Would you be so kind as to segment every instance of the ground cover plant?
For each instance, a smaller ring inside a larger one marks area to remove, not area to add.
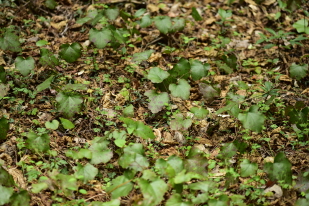
[[[66,0],[62,1],[52,0],[0,0],[0,197],[0,205],[78,205],[105,206],[128,205],[185,205],[229,206],[262,205],[290,205],[309,206],[309,100],[308,96],[309,26],[309,2],[302,0],[206,0],[200,1],[122,0],[92,1]]]

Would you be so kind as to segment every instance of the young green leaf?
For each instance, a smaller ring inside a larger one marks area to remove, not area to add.
[[[3,117],[0,119],[0,140],[5,140],[8,132],[9,130],[9,123],[7,119]]]
[[[40,92],[50,87],[51,82],[52,83],[54,76],[55,75],[51,75],[50,77],[36,87],[38,93],[39,92]]]
[[[147,78],[153,82],[154,83],[160,83],[170,75],[167,71],[165,71],[158,67],[154,67],[152,68],[151,68],[147,76]]]
[[[243,177],[247,177],[251,176],[255,174],[258,168],[258,165],[255,163],[249,163],[251,162],[247,159],[244,159],[242,163],[240,165],[241,169],[240,167],[240,175]]]
[[[70,120],[62,118],[60,118],[62,124],[65,129],[73,129],[75,126]]]
[[[156,16],[154,19],[155,25],[161,33],[165,34],[169,33],[170,29],[171,31],[172,26],[172,22],[169,16]]]
[[[58,129],[59,123],[59,121],[55,120],[54,120],[51,122],[47,121],[45,124],[45,126],[47,129],[51,129],[54,130]]]
[[[107,28],[103,28],[102,30],[98,30],[94,28],[90,30],[89,35],[89,40],[94,43],[94,44],[98,49],[102,49],[111,41],[113,37],[112,36],[112,32]]]
[[[155,137],[155,136],[151,128],[143,123],[144,122],[139,121],[135,121],[129,118],[127,118],[121,117],[120,120],[124,122],[127,126],[128,133],[131,134],[133,131],[133,134],[144,139],[154,139]]]
[[[194,114],[194,117],[198,119],[202,119],[206,118],[206,117],[209,113],[209,111],[207,109],[195,107],[193,107],[189,110]]]
[[[146,50],[146,51],[138,53],[133,54],[133,56],[132,61],[138,64],[142,62],[143,61],[147,60],[154,51],[155,50]]]
[[[172,22],[172,26],[170,30],[170,32],[175,32],[182,31],[184,29],[185,25],[185,19],[181,18],[173,18]]]
[[[308,64],[300,65],[295,64],[297,63],[292,63],[292,65],[290,67],[290,71],[291,77],[297,79],[295,80],[299,80],[303,78],[307,75],[308,69]]]
[[[32,70],[33,70],[35,66],[35,62],[33,58],[31,57],[27,57],[25,60],[24,58],[19,56],[15,60],[16,69],[19,70],[19,71],[23,76],[27,76],[31,71]]]
[[[21,205],[28,206],[30,205],[30,200],[31,198],[28,192],[28,191],[22,189],[17,192],[16,192],[12,195],[10,199],[11,199],[10,204],[12,206],[17,206]]]
[[[74,114],[80,111],[80,108],[83,101],[80,95],[73,93],[64,92],[60,92],[56,97],[56,101],[58,102],[58,112],[60,112],[64,113],[65,116],[69,118],[73,117]]]
[[[123,111],[123,116],[126,117],[133,117],[134,115],[134,107],[131,103],[130,105],[126,107]]]
[[[189,99],[190,93],[190,89],[191,87],[186,80],[182,79],[179,79],[178,81],[178,85],[174,84],[170,84],[169,86],[169,90],[170,90],[172,95],[175,97],[179,97],[185,100],[188,99]]]
[[[162,110],[162,109],[169,101],[169,97],[167,93],[166,92],[158,93],[157,93],[153,90],[149,90],[145,92],[145,94],[150,100],[148,107],[151,111],[153,113],[157,113]]]
[[[244,127],[244,128],[249,129],[255,132],[261,132],[263,125],[264,125],[265,117],[262,113],[258,112],[259,107],[255,105],[251,106],[248,112],[238,114],[238,118],[242,123]]]
[[[26,143],[28,148],[34,150],[36,152],[45,152],[49,150],[50,149],[49,145],[50,141],[50,138],[48,134],[47,133],[43,134],[37,134],[33,132],[29,132],[27,135],[27,138]]]
[[[115,7],[117,8],[109,8],[105,10],[105,13],[106,17],[110,20],[114,20],[112,21],[116,20],[117,16],[118,18],[119,12],[119,8]]]
[[[291,162],[289,160],[285,155],[284,152],[279,152],[276,156],[274,160],[274,164],[269,162],[264,165],[264,169],[269,176],[269,178],[273,181],[277,180],[281,181],[281,180],[288,184],[292,184],[292,169],[291,171],[292,166]]]
[[[308,21],[307,19],[301,19],[299,20],[293,24],[293,26],[297,31],[299,33],[304,33],[309,34],[309,30]]]
[[[11,174],[9,174],[1,165],[0,168],[0,185],[8,187],[13,187],[15,184],[14,180]]]
[[[115,146],[121,147],[121,148],[125,146],[126,142],[126,132],[122,130],[120,131],[115,131],[112,133],[112,137],[116,140],[113,142],[117,145]]]
[[[8,50],[13,52],[17,52],[21,51],[21,45],[20,47],[19,37],[10,31],[8,30],[6,30],[6,31],[3,36],[4,37],[0,37],[0,48],[3,50]]]
[[[82,48],[80,44],[75,42],[76,43],[68,44],[62,44],[60,47],[60,51],[59,53],[60,57],[69,63],[75,62],[81,55],[82,54],[81,49]]]
[[[191,70],[191,76],[194,81],[200,80],[202,77],[206,77],[208,73],[209,68],[210,70],[210,65],[208,63],[204,64],[201,62],[197,60],[192,59],[190,60]]]
[[[12,187],[8,188],[9,187],[5,187],[1,185],[0,186],[0,205],[4,205],[10,202],[10,198],[12,195],[14,191]]]
[[[149,163],[146,157],[144,156],[145,154],[142,144],[135,143],[135,144],[127,146],[129,147],[124,148],[124,154],[119,158],[118,162],[121,167],[126,168],[130,168],[136,171],[142,171],[149,166]]]
[[[52,52],[45,48],[41,48],[40,51],[41,56],[39,61],[41,65],[46,66],[54,67],[60,64],[59,60],[58,60]]]
[[[89,180],[93,180],[98,173],[98,169],[92,165],[88,163],[84,166],[78,163],[77,162],[77,166],[73,169],[77,171],[74,174],[74,176],[78,179],[82,179],[84,184],[86,184]]]
[[[146,11],[146,9],[144,8],[140,8],[142,9],[137,10],[134,15],[135,18],[137,18],[144,14]]]
[[[201,21],[202,19],[202,18],[199,13],[195,7],[192,7],[192,11],[191,13],[192,17],[196,20],[194,21]]]
[[[140,24],[141,28],[145,28],[151,25],[152,24],[152,20],[150,16],[151,15],[144,15],[141,20]]]
[[[167,201],[165,205],[168,206],[192,206],[194,205],[188,202],[184,202],[186,201],[182,199],[180,194],[178,193],[174,193]]]
[[[170,121],[170,125],[172,130],[186,130],[191,126],[192,122],[192,120],[190,119],[183,119],[183,115],[179,113],[173,116],[174,119]]]
[[[168,186],[163,180],[159,179],[156,180],[152,182],[148,182],[148,181],[143,179],[139,179],[138,181],[138,185],[139,185],[144,198],[142,204],[144,205],[151,206],[155,206],[159,204],[163,199],[165,192],[167,192]]]
[[[48,41],[44,40],[40,40],[36,42],[36,46],[40,46],[38,47],[43,46],[44,46],[48,44]]]
[[[94,164],[107,163],[113,157],[113,153],[108,147],[109,141],[103,140],[99,139],[101,138],[97,138],[93,140],[92,143],[91,147],[89,149],[92,153],[91,163]]]
[[[112,199],[116,199],[123,196],[127,196],[133,188],[133,185],[130,180],[126,177],[122,175],[123,176],[118,176],[117,178],[113,179],[111,183],[112,185],[106,189],[106,192],[111,193]]]

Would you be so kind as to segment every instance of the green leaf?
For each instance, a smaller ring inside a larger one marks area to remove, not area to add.
[[[39,92],[40,92],[50,87],[51,82],[52,83],[54,76],[55,75],[51,75],[50,77],[36,87],[38,93]]]
[[[5,85],[6,81],[6,73],[4,67],[0,65],[0,83],[4,83]]]
[[[59,60],[58,60],[52,52],[45,48],[41,48],[40,51],[41,56],[39,61],[41,65],[46,66],[54,67],[60,64]]]
[[[186,130],[191,126],[192,122],[192,120],[190,119],[183,119],[183,115],[179,113],[173,116],[173,118],[175,119],[171,120],[170,125],[172,130]]]
[[[141,20],[140,24],[141,28],[145,28],[151,25],[152,24],[152,20],[150,16],[151,15],[144,15]]]
[[[142,62],[143,61],[147,60],[154,51],[155,50],[146,50],[146,51],[138,53],[133,54],[133,56],[132,61],[138,64]]]
[[[144,8],[140,8],[142,9],[137,10],[134,15],[135,18],[137,18],[144,14],[147,10]]]
[[[158,93],[157,93],[153,90],[149,90],[145,92],[145,94],[150,100],[148,107],[151,111],[153,113],[157,113],[162,110],[162,109],[169,101],[169,97],[167,93],[166,92]]]
[[[46,0],[45,2],[45,6],[50,9],[52,9],[52,10],[56,8],[57,4],[58,3],[54,0]]]
[[[16,192],[11,196],[10,201],[10,205],[13,206],[29,206],[30,204],[30,200],[31,198],[29,194],[26,190],[22,190],[22,189],[18,192]]]
[[[102,140],[99,138],[94,140],[93,139],[91,147],[89,149],[92,153],[91,163],[94,164],[107,163],[113,157],[113,153],[108,147],[109,141],[103,140]]]
[[[88,163],[84,166],[78,163],[77,162],[77,166],[73,168],[77,171],[74,174],[75,177],[79,179],[82,179],[84,184],[86,184],[89,180],[93,180],[98,173],[98,169],[92,165]]]
[[[77,179],[70,175],[58,174],[52,178],[58,182],[58,183],[65,196],[72,197],[74,196],[74,191],[76,191],[78,190]]]
[[[92,152],[88,149],[79,149],[79,151],[75,151],[71,150],[66,151],[65,153],[67,157],[70,157],[74,159],[80,159],[84,158],[91,159],[92,157]]]
[[[243,177],[247,177],[251,176],[255,174],[258,168],[258,165],[255,163],[249,163],[251,162],[247,159],[244,159],[242,163],[240,165],[240,175]]]
[[[45,152],[49,150],[50,149],[49,145],[50,141],[50,138],[48,134],[47,133],[43,134],[40,135],[33,132],[29,132],[27,135],[28,140],[27,138],[26,142],[27,148],[31,149],[37,152]]]
[[[56,96],[56,100],[58,103],[58,112],[59,112],[63,113],[66,117],[70,118],[73,117],[74,114],[79,112],[82,104],[83,100],[79,94],[65,92],[61,92]]]
[[[0,185],[8,187],[13,187],[15,184],[13,177],[1,166],[0,167]]]
[[[58,129],[59,123],[59,121],[55,120],[54,120],[51,122],[47,121],[45,124],[45,126],[47,129],[51,129],[54,130]]]
[[[151,206],[155,206],[159,204],[163,199],[165,192],[167,192],[168,187],[166,183],[163,180],[159,179],[156,180],[152,182],[148,182],[148,181],[143,179],[139,179],[138,181],[138,185],[139,185],[144,198],[143,203],[143,205]]]
[[[203,63],[197,60],[192,59],[191,61],[190,59],[191,71],[191,76],[194,81],[200,80],[203,77],[207,76],[208,72],[209,68],[210,70],[210,65],[206,63],[207,64],[201,64]]]
[[[0,186],[0,205],[3,205],[9,203],[10,199],[10,197],[11,197],[13,193],[13,189],[12,187],[10,188],[5,187],[1,185]]]
[[[167,71],[165,71],[158,67],[154,67],[152,68],[151,68],[147,76],[147,78],[153,82],[154,83],[160,83],[170,75]]]
[[[264,165],[264,171],[268,174],[270,179],[273,181],[277,180],[281,181],[281,180],[288,184],[292,185],[292,169],[291,171],[292,166],[291,162],[286,157],[284,153],[285,152],[279,152],[276,156],[274,160],[274,164],[269,162]]]
[[[131,134],[133,131],[133,134],[144,139],[154,139],[155,137],[155,136],[151,128],[143,123],[144,122],[139,121],[135,121],[129,118],[127,118],[121,117],[120,120],[124,122],[127,126],[128,133]]]
[[[38,47],[43,46],[44,46],[48,44],[48,41],[44,40],[40,40],[36,42],[36,46],[40,46]]]
[[[170,28],[170,32],[177,32],[183,30],[185,26],[185,19],[181,18],[173,18],[171,30]]]
[[[176,79],[178,78],[187,80],[190,75],[190,65],[189,61],[183,58],[182,57],[176,65],[174,65],[173,69],[169,70],[171,77]]]
[[[308,70],[308,64],[300,65],[295,64],[297,63],[292,63],[292,65],[290,67],[290,71],[291,77],[296,79],[299,80],[305,77],[306,77]]]
[[[75,126],[70,120],[62,118],[60,118],[62,124],[65,129],[73,129]]]
[[[202,119],[206,118],[206,117],[209,113],[209,111],[207,109],[195,107],[193,107],[189,110],[194,114],[194,117],[198,119]]]
[[[172,28],[172,24],[171,20],[169,16],[156,16],[154,19],[155,25],[160,32],[164,34],[167,34],[170,30]]]
[[[255,132],[261,132],[263,125],[264,125],[265,117],[262,113],[258,112],[258,106],[254,105],[255,106],[251,106],[248,112],[238,114],[238,118],[242,123],[244,127],[244,128],[249,129]]]
[[[124,154],[119,158],[118,162],[121,167],[126,168],[130,168],[136,171],[142,171],[149,166],[149,163],[147,159],[144,155],[144,151],[143,146],[144,145],[136,143],[132,145],[130,145],[124,149]]]
[[[117,145],[115,146],[121,147],[121,148],[125,146],[126,142],[126,132],[122,130],[120,131],[116,131],[118,130],[112,132],[112,137],[116,140],[113,142]]]
[[[133,117],[134,115],[134,108],[132,104],[130,104],[130,105],[126,107],[123,111],[123,116],[126,117]]]
[[[3,36],[4,37],[0,37],[0,48],[3,50],[8,50],[14,52],[20,52],[21,50],[20,42],[19,41],[19,37],[13,33],[10,32],[12,31],[7,30],[6,31]]]
[[[194,21],[199,21],[204,20],[202,18],[195,7],[192,7],[192,12],[191,13],[192,17],[196,20]]]
[[[113,37],[112,36],[112,32],[107,28],[103,28],[102,30],[92,29],[90,30],[89,35],[89,40],[94,43],[94,44],[98,49],[102,49],[111,41]]]
[[[168,158],[168,160],[161,159],[157,159],[156,161],[155,168],[159,173],[159,174],[167,176],[171,178],[173,178],[174,177],[184,169],[184,164],[182,159],[177,156],[173,155]]]
[[[228,144],[224,144],[221,148],[220,151],[221,149],[221,151],[219,155],[220,158],[223,159],[229,159],[233,157],[235,154],[236,156],[237,150],[237,148],[234,143],[226,143]]]
[[[68,44],[63,44],[60,46],[60,50],[59,54],[61,58],[65,60],[66,62],[70,63],[74,62],[80,57],[82,53],[81,50],[82,48],[80,44],[75,42],[76,43]]]
[[[121,203],[119,199],[115,199],[107,202],[102,203],[104,202],[99,202],[99,204],[95,204],[95,202],[90,203],[93,205],[91,206],[120,206],[120,202]]]
[[[195,190],[199,190],[206,193],[207,192],[211,191],[214,187],[215,189],[216,184],[214,182],[210,181],[203,181],[201,182],[191,183],[189,186],[190,189]]]
[[[133,185],[129,179],[124,176],[119,176],[111,181],[112,185],[106,189],[106,193],[107,192],[112,194],[112,199],[115,199],[124,196],[128,195],[133,188]]]
[[[35,62],[33,58],[31,57],[27,57],[25,60],[24,58],[19,56],[15,60],[15,65],[17,70],[19,70],[19,71],[23,76],[27,76],[31,71],[32,70],[33,70],[35,66]]]
[[[7,95],[10,88],[9,85],[4,84],[0,83],[0,96],[1,98],[6,96]]]
[[[9,130],[9,123],[7,119],[3,117],[0,119],[0,140],[5,140],[8,132]]]
[[[174,193],[167,201],[165,205],[168,206],[193,206],[193,205],[187,202],[184,202],[184,200],[182,200],[181,195],[178,193]]]
[[[308,20],[306,19],[301,19],[299,20],[293,24],[293,27],[298,31],[296,32],[301,33],[303,32],[307,34],[309,34]]]
[[[119,8],[115,7],[117,8],[109,8],[105,10],[105,13],[106,17],[110,20],[114,20],[112,21],[116,20],[117,16],[118,18],[119,12]]]
[[[188,99],[189,99],[190,93],[190,89],[191,87],[186,80],[182,79],[179,79],[178,81],[178,85],[174,84],[170,84],[169,86],[169,90],[170,90],[172,95],[175,97],[179,97],[185,100]]]
[[[196,173],[191,172],[187,172],[186,174],[186,170],[183,170],[183,171],[177,174],[174,179],[174,183],[177,184],[181,184],[187,182],[188,182],[192,179],[202,179],[202,176]]]

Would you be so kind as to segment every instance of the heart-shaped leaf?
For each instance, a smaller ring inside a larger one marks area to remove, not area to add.
[[[0,37],[0,48],[3,50],[9,50],[13,52],[17,52],[21,51],[21,45],[20,47],[19,37],[7,29],[3,36],[4,37]]]
[[[98,30],[93,28],[93,29],[90,30],[89,35],[89,40],[94,43],[94,44],[98,49],[102,49],[102,48],[106,47],[107,44],[111,41],[113,37],[112,36],[112,32],[107,28],[103,28],[102,30]]]
[[[51,129],[54,130],[58,129],[59,123],[59,121],[55,120],[54,120],[51,122],[47,121],[45,124],[45,126],[47,129]]]
[[[158,67],[154,67],[152,68],[151,68],[147,76],[147,78],[153,82],[154,83],[160,83],[170,75],[167,71],[165,71]]]
[[[300,65],[295,64],[297,63],[293,63],[290,67],[290,71],[291,77],[296,79],[299,80],[303,78],[307,75],[308,69],[308,64]]]
[[[77,162],[77,166],[73,168],[77,171],[74,174],[74,176],[78,179],[82,179],[84,184],[88,182],[89,180],[93,180],[98,173],[98,169],[92,165],[88,163],[84,166],[78,163]]]
[[[80,44],[75,42],[76,43],[68,44],[62,44],[60,47],[60,51],[59,53],[60,57],[69,63],[75,62],[81,55],[82,54],[81,49],[82,48]]]
[[[299,20],[293,24],[293,26],[297,31],[299,33],[303,33],[303,32],[307,34],[309,34],[308,20],[306,19],[301,19]]]
[[[158,93],[157,93],[153,90],[149,90],[145,92],[145,94],[150,100],[148,107],[151,111],[153,113],[157,113],[162,110],[162,109],[169,101],[169,97],[167,93],[166,92]]]
[[[44,152],[48,151],[50,147],[49,148],[50,139],[49,135],[47,133],[43,134],[37,134],[33,132],[29,132],[27,135],[27,138],[29,139],[26,140],[27,148],[31,149],[37,152]]]
[[[133,56],[132,61],[138,64],[142,62],[143,61],[147,60],[154,51],[155,50],[146,50],[146,51],[138,53],[133,54]]]
[[[201,62],[197,60],[190,60],[191,70],[191,76],[194,81],[199,80],[203,77],[207,76],[208,72],[209,68],[210,70],[210,65],[208,64],[204,64]]]
[[[190,93],[190,89],[191,87],[186,80],[182,79],[179,79],[178,84],[179,85],[174,84],[170,84],[169,86],[169,90],[170,90],[172,95],[175,97],[179,97],[185,100],[188,99],[189,99]]]
[[[258,106],[254,105],[255,106],[251,106],[248,112],[238,114],[238,119],[242,122],[244,127],[247,129],[249,129],[255,132],[261,132],[262,128],[264,124],[265,117],[262,113],[258,112]]]
[[[258,168],[258,165],[255,163],[249,163],[251,162],[247,159],[244,159],[242,163],[240,164],[241,170],[240,168],[240,173],[242,177],[247,177],[251,176],[255,174]]]
[[[31,57],[27,57],[25,60],[24,58],[19,56],[15,60],[16,69],[19,70],[19,71],[23,76],[27,76],[31,71],[32,70],[33,70],[35,66],[35,62],[33,58]]]
[[[65,129],[73,129],[75,126],[70,120],[62,118],[60,118],[62,124]]]
[[[64,113],[64,115],[68,117],[69,118],[73,117],[74,114],[80,111],[81,104],[83,101],[80,95],[73,93],[65,92],[61,92],[56,96],[56,100],[58,103],[58,111]]]
[[[155,25],[161,33],[166,34],[171,30],[172,26],[172,22],[169,16],[156,16],[154,19]]]

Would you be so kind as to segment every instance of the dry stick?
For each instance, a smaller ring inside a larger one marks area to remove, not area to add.
[[[158,41],[162,39],[164,37],[158,37],[158,38],[146,44],[146,45],[143,50],[144,50],[149,46],[152,44],[153,44]]]

